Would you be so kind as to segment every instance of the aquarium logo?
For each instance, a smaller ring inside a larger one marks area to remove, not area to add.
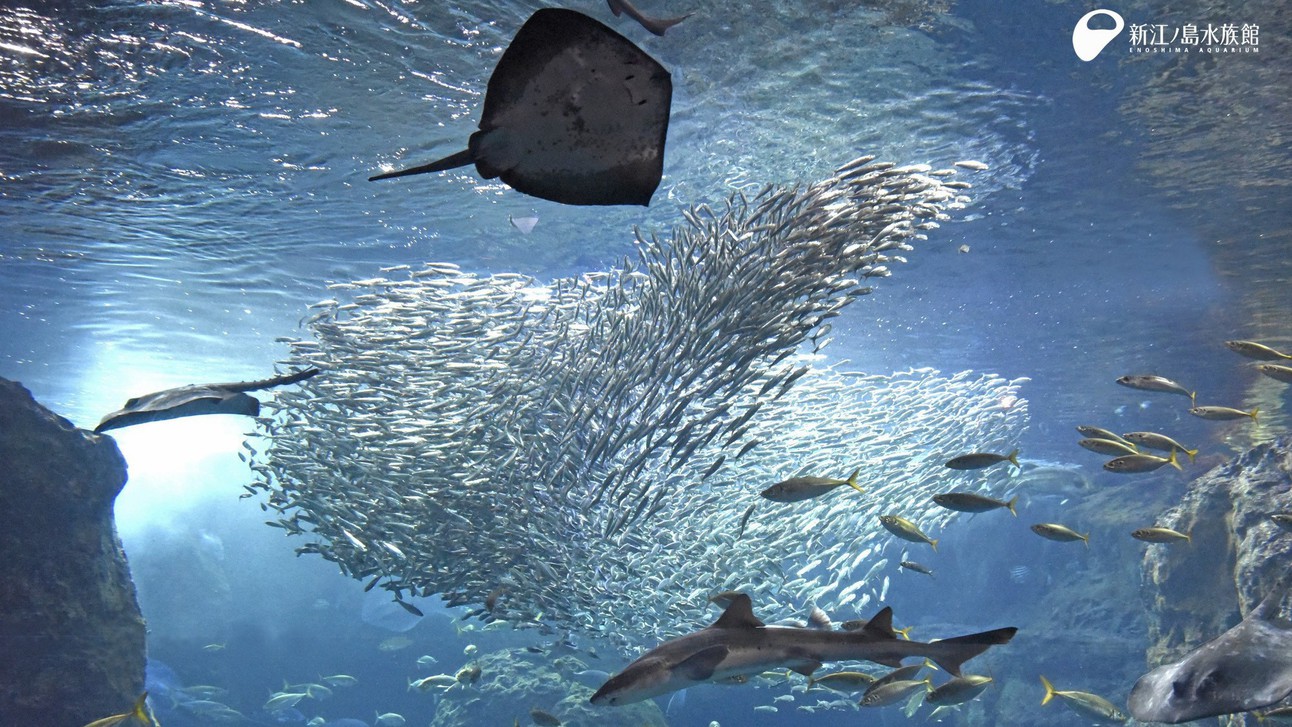
[[[1190,22],[1179,25],[1159,23],[1132,23],[1128,25],[1118,13],[1104,8],[1087,12],[1075,25],[1072,35],[1073,50],[1084,63],[1094,60],[1123,29],[1129,28],[1129,53],[1205,53],[1210,54],[1259,53],[1259,25],[1251,23],[1205,23]],[[1098,29],[1089,27],[1089,22],[1097,16],[1105,16],[1113,21],[1115,27]]]
[[[1092,61],[1123,29],[1125,25],[1123,18],[1116,12],[1104,9],[1098,9],[1086,13],[1077,23],[1073,30],[1072,37],[1072,42],[1075,53],[1084,62]],[[1107,16],[1112,19],[1115,25],[1112,29],[1095,29],[1088,26],[1089,20],[1100,15]]]

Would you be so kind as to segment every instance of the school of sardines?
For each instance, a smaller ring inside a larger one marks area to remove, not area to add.
[[[988,492],[1004,484],[1006,472],[969,472],[947,479],[946,459],[969,450],[1003,447],[1020,436],[1028,416],[1016,382],[966,372],[947,377],[927,369],[886,376],[856,374],[820,365],[833,318],[930,229],[967,201],[951,170],[896,166],[863,158],[844,166],[829,180],[806,187],[768,188],[751,200],[737,193],[718,211],[699,205],[667,239],[638,239],[638,256],[614,270],[546,284],[513,273],[478,276],[444,264],[385,270],[390,277],[335,285],[349,299],[321,301],[308,323],[313,339],[293,340],[290,366],[317,366],[325,372],[265,406],[266,451],[254,453],[252,494],[264,489],[279,517],[269,523],[307,540],[296,550],[333,560],[348,575],[389,591],[412,611],[406,596],[441,594],[450,605],[485,604],[481,617],[611,638],[623,646],[648,644],[691,623],[707,621],[710,594],[738,588],[752,595],[761,614],[784,619],[812,605],[831,611],[883,599],[901,542],[880,533],[889,514],[934,530],[956,514],[929,499],[947,489]],[[768,484],[802,475],[849,476],[865,496],[816,498],[789,505],[759,494]]]

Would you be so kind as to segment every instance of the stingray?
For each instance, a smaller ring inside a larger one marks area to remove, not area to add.
[[[1189,654],[1178,662],[1153,669],[1138,680],[1132,689],[1128,703],[1131,713],[1137,720],[1175,724],[1213,716],[1254,710],[1279,702],[1292,693],[1292,625],[1278,618],[1278,611],[1285,589],[1281,589],[1265,599],[1237,625]]]
[[[244,382],[189,385],[160,391],[129,399],[123,408],[106,415],[94,429],[96,433],[142,423],[209,414],[235,414],[255,416],[259,413],[260,402],[245,392],[295,383],[309,378],[319,373],[319,369],[312,368],[258,381]]]
[[[548,8],[536,11],[522,27],[503,54],[488,83],[479,129],[469,137],[467,149],[430,163],[371,177],[369,181],[447,170],[474,163],[482,178],[498,178],[521,193],[565,204],[584,205],[648,204],[661,178],[672,91],[670,73],[630,41],[594,19],[572,10]]]

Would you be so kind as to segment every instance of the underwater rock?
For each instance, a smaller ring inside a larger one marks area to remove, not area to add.
[[[127,480],[126,465],[113,440],[81,430],[39,405],[22,385],[0,378],[0,523],[0,675],[0,725],[81,725],[101,717],[126,711],[144,689],[145,627],[113,518],[113,502]]]
[[[1146,660],[1149,668],[1178,659],[1235,624],[1282,581],[1292,562],[1292,535],[1270,520],[1269,514],[1288,511],[1292,486],[1292,435],[1284,435],[1269,443],[1262,444],[1192,481],[1179,504],[1165,512],[1156,523],[1192,534],[1192,547],[1151,547],[1143,560],[1150,642]]]

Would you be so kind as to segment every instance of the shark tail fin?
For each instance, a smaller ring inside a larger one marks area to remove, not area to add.
[[[374,181],[433,172],[443,171],[468,165],[475,161],[475,154],[470,150],[464,150],[427,164],[372,176],[368,181]]]
[[[928,656],[948,673],[954,676],[960,676],[962,663],[981,654],[992,646],[1006,644],[1011,640],[1017,631],[1016,627],[1007,627],[931,642],[936,649]]]
[[[865,493],[865,490],[858,484],[857,479],[860,472],[860,468],[858,468],[847,478],[846,483],[859,492]]]
[[[1051,701],[1056,694],[1056,691],[1053,686],[1045,676],[1041,675],[1040,679],[1045,689],[1045,694],[1043,698],[1042,705],[1043,706]]]

